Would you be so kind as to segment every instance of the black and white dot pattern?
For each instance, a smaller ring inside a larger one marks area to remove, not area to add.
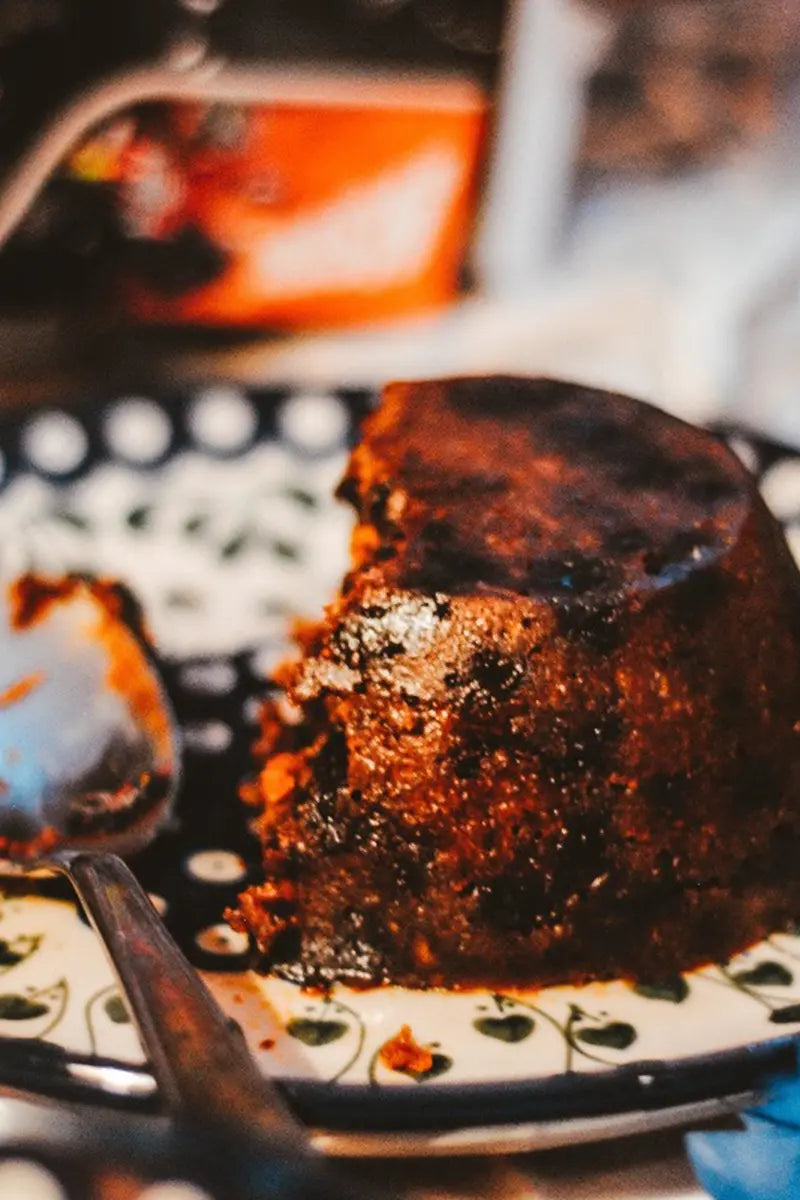
[[[64,412],[52,411],[37,416],[28,422],[23,431],[22,440],[22,449],[31,467],[44,475],[61,477],[71,475],[81,467],[86,458],[88,450],[88,440],[86,432],[78,420]]]
[[[121,459],[137,465],[150,465],[163,459],[170,447],[172,439],[172,426],[164,409],[152,400],[143,397],[131,396],[122,399],[110,407],[105,419],[104,432],[110,450]]]
[[[190,876],[202,882],[217,885],[221,884],[242,883],[247,872],[247,865],[242,857],[229,851],[215,849],[196,852],[186,857],[183,867]]]
[[[235,931],[223,921],[199,930],[194,937],[196,950],[209,961],[212,968],[223,969],[240,969],[249,953],[249,940],[246,934]]]
[[[229,748],[233,737],[233,732],[229,723],[221,720],[210,720],[203,722],[187,722],[183,728],[184,745],[188,749],[200,754],[220,754]]]
[[[230,386],[219,386],[205,390],[196,395],[190,406],[189,427],[194,438],[199,446],[213,453],[224,454],[236,454],[251,444],[257,433],[258,419],[254,404],[240,389]]]
[[[333,591],[343,570],[352,517],[345,506],[332,502],[331,491],[343,468],[356,417],[368,401],[365,393],[291,394],[282,388],[260,393],[216,384],[166,402],[147,395],[124,395],[91,410],[48,410],[22,421],[0,422],[0,450],[8,468],[0,480],[0,568],[9,573],[32,567],[53,572],[69,569],[92,571],[129,582],[143,603],[161,652],[173,660],[230,655],[247,646],[257,647],[284,638],[289,615],[314,612]]]
[[[268,678],[287,652],[287,630],[294,614],[315,615],[335,590],[346,559],[351,517],[331,496],[360,418],[372,400],[366,392],[251,391],[224,384],[165,399],[145,394],[118,395],[102,405],[0,420],[0,566],[8,572],[26,569],[90,571],[124,580],[143,602],[183,732],[183,779],[174,824],[133,863],[153,902],[192,960],[210,970],[240,970],[248,959],[249,941],[222,922],[223,910],[258,873],[258,848],[249,826],[253,814],[238,801],[238,786],[252,769],[251,749]]]
[[[760,463],[759,451],[754,441],[738,434],[731,434],[727,439],[728,445],[751,474],[758,474]]]
[[[211,660],[189,663],[180,671],[179,678],[181,686],[189,692],[212,695],[226,695],[235,688],[237,679],[236,672],[232,664],[224,660]]]
[[[800,457],[783,457],[774,463],[764,474],[761,481],[762,494],[774,513],[783,521],[800,521]]]
[[[168,906],[164,897],[154,892],[149,892],[148,897],[153,906],[161,917],[163,918],[166,914]]]
[[[299,392],[287,398],[279,412],[279,427],[282,434],[291,444],[309,454],[328,454],[345,440],[348,426],[348,412],[339,397],[327,392]]]

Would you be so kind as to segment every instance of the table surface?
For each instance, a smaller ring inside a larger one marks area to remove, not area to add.
[[[397,1185],[401,1195],[411,1200],[704,1200],[709,1197],[696,1183],[683,1149],[682,1134],[672,1131],[596,1144],[511,1157],[397,1161],[390,1164],[359,1163],[352,1169],[366,1184],[378,1178]]]

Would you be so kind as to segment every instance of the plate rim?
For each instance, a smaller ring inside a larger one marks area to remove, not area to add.
[[[450,1131],[433,1130],[403,1133],[377,1133],[341,1132],[317,1129],[311,1130],[310,1141],[316,1150],[329,1156],[367,1159],[392,1158],[497,1156],[555,1149],[569,1145],[586,1145],[663,1130],[684,1128],[702,1123],[735,1117],[758,1100],[758,1092],[750,1091],[651,1111],[636,1110],[615,1115],[563,1120],[472,1126]]]
[[[275,1081],[309,1131],[313,1142],[329,1153],[347,1156],[466,1153],[484,1153],[480,1147],[520,1142],[520,1147],[543,1148],[573,1141],[620,1135],[631,1127],[657,1128],[734,1111],[762,1090],[768,1079],[798,1070],[798,1036],[788,1034],[722,1051],[672,1060],[643,1060],[596,1072],[572,1072],[525,1079],[457,1084],[441,1083],[430,1089],[418,1084],[346,1084],[279,1076]],[[30,1045],[27,1039],[10,1040],[16,1050],[0,1073],[0,1090],[25,1091],[66,1100],[77,1099],[131,1113],[157,1109],[155,1082],[146,1065],[72,1053],[53,1043]],[[119,1092],[111,1092],[98,1083],[105,1068],[119,1075]]]
[[[276,1080],[301,1118],[310,1127],[334,1136],[353,1134],[441,1133],[486,1125],[486,1112],[492,1113],[492,1126],[587,1120],[636,1113],[663,1113],[680,1106],[685,1107],[757,1092],[769,1077],[793,1073],[798,1067],[798,1035],[786,1035],[760,1042],[752,1042],[727,1050],[669,1060],[641,1060],[602,1071],[553,1074],[538,1078],[456,1084],[440,1083],[428,1090],[422,1084],[382,1085],[335,1083],[287,1077]]]

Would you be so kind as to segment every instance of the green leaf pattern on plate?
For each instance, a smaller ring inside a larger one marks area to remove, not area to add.
[[[432,1062],[430,1067],[426,1071],[418,1072],[410,1070],[406,1072],[411,1078],[420,1083],[440,1076],[448,1072],[452,1067],[453,1061],[450,1056],[437,1052],[432,1054]]]
[[[3,975],[32,956],[39,948],[43,939],[41,934],[33,935],[20,935],[10,940],[0,939],[0,975]]]
[[[793,982],[793,974],[782,964],[776,961],[764,960],[754,967],[736,972],[733,977],[736,981],[743,984],[762,988],[774,986],[790,986]]]
[[[764,960],[754,966],[733,972],[726,966],[720,965],[718,969],[721,977],[719,981],[724,985],[732,988],[747,996],[766,1010],[771,1024],[791,1024],[800,1023],[800,1001],[791,997],[770,995],[766,988],[790,986],[794,981],[794,975],[778,961]]]
[[[506,1016],[476,1018],[473,1025],[477,1032],[500,1041],[513,1044],[526,1040],[535,1029],[534,1019],[524,1014],[513,1013]]]
[[[111,1022],[118,1025],[130,1023],[131,1019],[128,1009],[123,998],[118,992],[107,998],[103,1006],[105,1012]]]
[[[628,1023],[620,1021],[610,1021],[603,1024],[591,1025],[578,1029],[576,1036],[580,1041],[593,1046],[602,1046],[617,1050],[626,1050],[636,1040],[637,1034],[633,1026]]]
[[[311,1047],[325,1046],[343,1037],[347,1032],[347,1025],[342,1021],[327,1019],[293,1018],[286,1024],[286,1032],[292,1037],[300,1041],[305,1045]]]
[[[677,975],[673,977],[656,981],[640,981],[635,984],[633,989],[637,995],[650,999],[666,1001],[676,1004],[683,1003],[689,995],[690,989],[688,982],[683,976]]]
[[[0,994],[0,1020],[11,1021],[26,1021],[49,1012],[49,1005],[38,1000],[15,993]]]

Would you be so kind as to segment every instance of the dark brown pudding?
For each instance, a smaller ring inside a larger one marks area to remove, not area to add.
[[[262,808],[265,883],[244,893],[232,922],[252,932],[268,967],[305,982],[395,983],[415,986],[530,985],[618,976],[659,977],[734,953],[800,912],[800,578],[778,526],[739,461],[714,437],[634,400],[547,379],[484,378],[391,385],[365,429],[340,491],[358,510],[351,571],[321,623],[303,635],[303,655],[282,680],[303,718],[292,726],[265,707],[261,774],[249,797]]]

